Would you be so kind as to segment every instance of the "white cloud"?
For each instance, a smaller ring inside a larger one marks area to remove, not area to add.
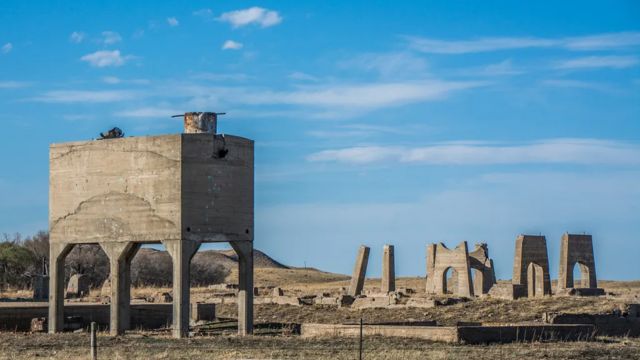
[[[233,11],[224,13],[217,19],[221,21],[230,23],[235,28],[252,24],[256,24],[264,28],[276,25],[281,23],[282,19],[278,12],[258,7],[252,7],[246,9]]]
[[[580,37],[552,38],[520,37],[488,37],[469,40],[445,40],[429,38],[408,37],[410,47],[417,51],[428,53],[443,54],[460,54],[531,48],[561,48],[576,51],[616,49],[640,46],[640,32],[622,32],[618,33],[599,34]]]
[[[75,32],[72,32],[68,40],[74,43],[80,43],[85,39],[86,35],[86,34],[82,32],[78,32],[74,31]]]
[[[12,51],[13,47],[12,43],[9,42],[9,43],[4,44],[0,49],[0,50],[3,54],[7,54]]]
[[[137,93],[126,90],[114,91],[101,90],[97,91],[85,90],[57,90],[46,92],[40,96],[31,100],[48,103],[104,103],[126,101],[139,97]]]
[[[226,41],[225,41],[221,48],[224,50],[238,50],[242,48],[243,46],[243,44],[232,40],[228,40]]]
[[[514,68],[511,59],[507,59],[499,63],[492,64],[485,66],[482,70],[478,72],[479,75],[490,76],[498,76],[513,75],[517,75],[522,73],[522,71]]]
[[[637,57],[633,56],[591,56],[561,61],[555,65],[555,68],[560,69],[576,70],[577,69],[591,69],[602,68],[621,69],[636,66],[639,62]]]
[[[81,57],[81,61],[87,62],[95,67],[101,67],[120,66],[124,64],[127,58],[122,56],[119,50],[115,50],[111,51],[107,50],[103,50],[101,51],[97,51],[93,53],[85,55]]]
[[[106,76],[102,78],[103,82],[104,82],[108,84],[118,84],[122,82],[122,81],[120,78],[112,76]]]
[[[106,31],[102,32],[102,37],[103,35],[102,41],[105,45],[109,45],[117,43],[121,41],[122,39],[119,33],[111,31]]]
[[[205,18],[211,18],[213,14],[212,10],[207,8],[203,8],[195,11],[192,14],[195,16],[199,16]]]
[[[0,89],[11,89],[22,88],[31,86],[31,83],[27,82],[15,81],[0,81]]]
[[[174,27],[179,25],[179,21],[174,17],[169,17],[168,19],[167,17],[167,23],[170,25],[168,26]]]
[[[519,145],[500,145],[476,143],[446,143],[420,147],[378,146],[366,146],[322,151],[309,155],[307,159],[313,162],[333,162],[355,164],[363,164],[387,162],[394,163],[411,163],[431,165],[490,165],[513,164],[573,164],[640,165],[640,146],[621,142],[587,139],[550,139]]]
[[[611,87],[598,83],[578,80],[564,79],[548,79],[542,81],[541,84],[552,87],[561,88],[573,88],[594,90],[599,91],[610,92],[614,91]]]
[[[309,81],[314,82],[319,80],[318,78],[312,75],[302,72],[297,71],[290,73],[287,77],[290,79],[300,81]]]

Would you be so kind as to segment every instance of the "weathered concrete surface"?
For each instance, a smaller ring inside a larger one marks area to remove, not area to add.
[[[456,295],[470,297],[474,296],[474,290],[472,285],[469,255],[467,242],[463,241],[455,249],[451,250],[441,243],[435,244],[431,244],[427,246],[427,273],[426,292],[429,294],[445,294],[449,291]],[[446,274],[448,269],[454,270],[457,275],[457,285],[455,289],[447,289],[446,280]]]
[[[469,260],[471,271],[475,273],[475,278],[473,278],[474,294],[477,296],[488,294],[491,288],[496,282],[495,270],[493,264],[493,260],[489,258],[488,244],[484,243],[475,244],[474,250],[469,253]]]
[[[8,330],[29,331],[32,319],[37,318],[47,318],[48,308],[46,303],[21,303],[14,306],[4,306],[0,307],[0,330]],[[172,304],[131,304],[130,311],[130,323],[132,328],[151,329],[166,328],[172,325]],[[76,303],[72,304],[67,304],[64,309],[64,317],[78,317],[82,319],[82,324],[86,327],[93,321],[97,322],[102,327],[107,327],[110,323],[110,306],[102,304],[93,304]],[[210,317],[215,315],[215,310],[212,311],[211,304],[200,304],[200,311],[192,314],[199,317],[200,320],[204,320],[202,316]],[[197,318],[192,317],[195,322]]]
[[[240,335],[247,335],[253,333],[253,291],[254,287],[253,282],[254,260],[253,251],[253,241],[243,241],[241,242],[232,242],[231,245],[238,257],[238,276],[239,280],[237,300],[238,308],[238,331]]]
[[[191,260],[200,246],[200,242],[190,241],[179,241],[172,240],[163,242],[172,259],[173,265],[173,324],[172,328],[174,337],[179,338],[188,336],[189,325],[190,283],[190,266]]]
[[[381,308],[386,308],[392,305],[398,304],[398,300],[396,296],[392,295],[382,295],[380,296],[360,296],[355,299],[351,306],[354,309]]]
[[[492,286],[488,294],[490,297],[501,298],[501,299],[514,300],[523,297],[527,297],[527,289],[525,285],[499,283]]]
[[[388,336],[414,338],[452,343],[458,342],[458,337],[457,328],[453,327],[423,326],[374,325],[363,325],[363,334],[366,336]],[[359,324],[350,325],[330,324],[313,324],[307,323],[301,325],[301,337],[358,337],[360,329]]]
[[[90,286],[89,279],[85,275],[79,274],[75,274],[70,277],[68,282],[66,291],[65,298],[69,299],[74,298],[81,298],[89,295],[90,290]]]
[[[545,313],[543,316],[543,322],[550,324],[585,324],[594,325],[596,329],[597,335],[608,336],[640,336],[640,318],[618,314],[567,314]]]
[[[579,296],[583,297],[598,296],[605,296],[605,291],[601,288],[568,288],[564,289],[557,289],[555,296]]]
[[[216,309],[215,304],[209,303],[204,303],[198,302],[196,303],[191,303],[190,314],[190,319],[191,323],[196,323],[206,321],[216,321]]]
[[[549,271],[549,265],[546,242],[545,236],[523,235],[519,235],[516,240],[516,244],[512,282],[516,285],[523,285],[527,287],[527,297],[541,297],[547,295],[551,295],[551,285]]]
[[[149,137],[140,137],[58,144],[50,145],[50,229],[51,243],[152,242],[186,239],[196,241],[241,241],[253,239],[253,141],[239,137],[208,134],[184,134]]]
[[[473,344],[492,343],[502,343],[524,341],[554,340],[559,341],[575,341],[592,339],[594,335],[594,325],[514,325],[492,326],[459,326],[455,327],[425,326],[379,325],[367,325],[363,325],[363,332],[365,336],[380,336],[414,338],[440,342]],[[360,330],[359,324],[347,325],[325,324],[308,324],[301,324],[301,337],[358,337]]]
[[[560,263],[558,277],[558,289],[579,288],[597,288],[597,282],[594,256],[592,239],[592,235],[579,235],[564,233],[561,240]],[[576,264],[579,266],[581,274],[581,284],[575,284],[573,277],[573,269]]]
[[[383,250],[383,254],[381,287],[381,291],[384,293],[395,292],[395,268],[394,249],[394,245],[384,245]]]
[[[366,276],[366,272],[367,268],[370,249],[369,247],[362,245],[359,249],[355,265],[348,292],[348,295],[355,297],[361,294],[363,289]]]
[[[184,133],[206,133],[215,134],[217,130],[217,114],[212,112],[188,112],[184,114]]]

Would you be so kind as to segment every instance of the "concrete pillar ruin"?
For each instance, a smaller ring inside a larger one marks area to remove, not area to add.
[[[386,293],[392,292],[396,290],[395,283],[395,272],[394,249],[394,245],[384,245],[383,250],[382,276],[381,283],[381,292]]]
[[[238,334],[242,336],[252,334],[253,332],[253,272],[254,268],[253,245],[252,241],[244,241],[240,242],[232,242],[231,245],[238,256],[238,279],[239,287],[237,299],[238,313]]]
[[[551,295],[551,285],[549,271],[549,265],[546,242],[545,236],[523,235],[519,235],[516,240],[516,247],[514,259],[514,263],[512,283],[515,285],[523,285],[527,290],[527,297],[541,297],[547,295]]]
[[[109,292],[110,302],[110,334],[115,336],[124,334],[130,327],[130,298],[131,276],[130,270],[132,259],[142,245],[130,242],[124,242],[122,243],[100,243],[101,247],[109,259],[110,267],[110,277],[108,281],[110,282]]]
[[[427,277],[426,292],[432,294],[446,294],[448,290],[458,296],[470,297],[474,296],[474,291],[471,276],[471,271],[467,241],[463,241],[455,249],[451,250],[441,243],[435,244],[431,244],[427,246]],[[446,281],[447,283],[446,274],[449,269],[454,270],[457,276],[456,287],[455,289],[447,289]]]
[[[50,246],[49,293],[49,310],[48,323],[49,333],[55,333],[63,330],[64,326],[64,261],[66,257],[73,248],[75,244],[51,243]]]
[[[188,336],[189,327],[190,299],[190,267],[191,261],[200,246],[200,242],[184,240],[171,240],[167,241],[162,241],[172,259],[173,269],[173,316],[172,333],[174,338],[183,338]]]
[[[366,276],[366,272],[367,268],[370,249],[369,247],[362,245],[359,249],[355,265],[348,292],[348,295],[353,296],[357,296],[361,294],[364,287]]]
[[[564,233],[561,240],[560,265],[558,275],[558,289],[581,288],[597,288],[597,282],[592,237],[591,235],[579,235]],[[574,283],[573,270],[576,263],[580,268],[582,282],[578,286]]]

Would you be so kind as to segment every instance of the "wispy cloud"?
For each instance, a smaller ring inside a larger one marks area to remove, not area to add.
[[[408,37],[409,45],[414,50],[426,53],[443,54],[460,54],[486,52],[530,48],[563,48],[567,50],[578,51],[616,49],[640,46],[640,32],[621,32],[615,33],[600,34],[578,37],[552,38],[520,37],[487,37],[468,40],[447,40],[417,37]]]
[[[259,7],[253,7],[245,9],[228,12],[223,13],[218,19],[223,22],[228,22],[235,28],[255,24],[264,28],[276,25],[282,22],[282,18],[278,12]]]
[[[122,56],[119,50],[115,50],[111,51],[107,50],[103,50],[101,51],[97,51],[93,53],[82,56],[79,60],[87,62],[92,66],[97,67],[103,67],[122,66],[129,57],[125,56]]]
[[[224,42],[221,48],[224,50],[238,50],[242,48],[243,46],[243,44],[232,40],[228,40]]]
[[[561,88],[573,88],[594,90],[601,91],[612,91],[612,88],[603,84],[589,81],[576,80],[570,79],[548,79],[541,81],[541,84],[547,86]]]
[[[633,56],[591,56],[587,57],[566,60],[559,62],[555,65],[555,68],[560,69],[574,70],[603,68],[620,69],[636,66],[639,62],[637,57]]]
[[[102,38],[101,40],[105,45],[109,45],[114,44],[119,42],[123,39],[122,38],[119,33],[112,31],[104,31],[100,34],[102,34]]]
[[[147,79],[122,79],[118,77],[112,76],[106,76],[102,78],[102,81],[107,84],[113,85],[125,83],[130,84],[137,84],[139,85],[148,84],[151,82]]]
[[[393,53],[370,54],[364,54],[343,62],[339,66],[355,70],[373,71],[378,73],[384,77],[400,77],[408,75],[415,79],[416,78],[424,77],[428,66],[426,60],[408,52],[391,52]]]
[[[12,42],[11,44],[10,42],[5,44],[1,47],[0,48],[0,52],[4,53],[2,54],[7,54],[12,51],[13,47]]]
[[[616,165],[640,165],[640,146],[621,142],[592,139],[549,139],[521,145],[504,145],[469,143],[445,143],[422,147],[374,146],[353,147],[334,150],[326,150],[309,155],[307,159],[313,162],[334,162],[352,164],[391,163],[412,163],[430,165],[494,165],[517,164],[593,164]]]
[[[0,81],[0,89],[12,89],[23,88],[31,86],[31,83],[27,82],[17,81]]]
[[[312,75],[302,72],[297,71],[289,74],[286,76],[290,79],[298,81],[309,81],[314,82],[319,80],[318,78]]]
[[[196,16],[202,17],[208,19],[212,17],[213,16],[213,12],[212,10],[207,8],[203,8],[195,11],[192,13],[195,17]]]
[[[166,19],[169,26],[174,27],[178,26],[179,25],[179,21],[174,17],[170,17]]]
[[[49,103],[105,103],[127,101],[139,97],[139,94],[135,92],[127,90],[99,90],[95,91],[89,90],[57,90],[46,92],[40,96],[30,99],[34,101]]]
[[[85,39],[86,35],[86,34],[82,32],[77,32],[75,31],[71,33],[68,40],[74,43],[80,43]]]

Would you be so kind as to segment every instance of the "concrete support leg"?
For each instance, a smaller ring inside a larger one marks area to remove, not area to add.
[[[69,252],[73,249],[74,244],[68,244],[52,243],[50,246],[50,260],[49,279],[50,283],[49,288],[49,310],[48,323],[49,333],[53,333],[62,331],[64,327],[64,261]]]
[[[360,246],[355,265],[348,292],[348,295],[355,296],[360,295],[363,289],[366,276],[366,271],[368,263],[370,248],[364,245]]]
[[[384,245],[383,252],[382,276],[381,285],[381,292],[386,293],[395,291],[395,272],[394,249],[394,245]]]
[[[125,331],[130,328],[130,293],[131,277],[130,272],[131,262],[140,247],[140,244],[127,242],[125,243],[101,243],[100,245],[109,258],[110,264],[110,279],[111,283],[110,290],[110,334],[114,336],[123,335]]]
[[[188,336],[189,324],[190,298],[190,263],[193,256],[200,246],[199,242],[187,240],[169,240],[162,242],[171,256],[173,263],[173,321],[172,330],[174,338],[183,338]]]
[[[253,241],[238,241],[230,243],[232,247],[238,256],[239,262],[239,270],[238,274],[239,279],[238,304],[238,334],[242,336],[253,334],[253,271],[254,267],[253,262]]]

